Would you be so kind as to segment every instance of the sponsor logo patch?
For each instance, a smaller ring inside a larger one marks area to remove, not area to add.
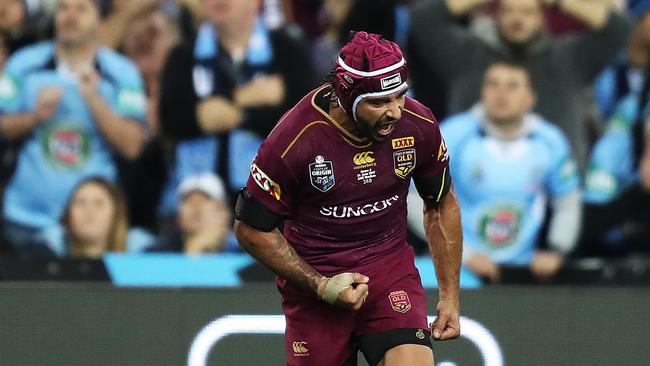
[[[355,207],[343,206],[335,206],[321,207],[320,212],[323,216],[341,218],[359,217],[379,212],[388,208],[399,199],[399,195],[396,195],[389,198],[360,206]]]
[[[375,153],[371,151],[368,151],[360,153],[354,155],[353,160],[354,164],[358,166],[369,164],[373,163],[376,160],[371,156]]]
[[[281,194],[281,187],[276,183],[265,173],[255,164],[251,164],[251,175],[257,184],[260,188],[268,193],[277,200],[280,200]]]
[[[521,228],[522,218],[522,212],[521,208],[514,206],[500,206],[494,207],[482,215],[479,222],[479,234],[483,241],[494,248],[504,248],[516,242]]]
[[[444,139],[445,138],[441,138],[441,141],[437,158],[437,161],[443,162],[449,159],[449,155],[446,143]]]
[[[386,90],[394,87],[398,85],[402,84],[401,75],[398,73],[393,75],[385,77],[380,80],[381,82],[381,86],[382,90]]]
[[[51,163],[60,168],[75,168],[80,166],[87,161],[90,153],[90,138],[87,132],[80,128],[69,126],[59,126],[45,132],[42,138],[42,148],[45,155]]]
[[[404,149],[393,152],[394,164],[394,168],[396,175],[402,178],[406,178],[414,169],[416,164],[416,154],[415,149]]]
[[[414,137],[410,136],[409,137],[405,137],[394,139],[392,139],[392,148],[395,149],[405,148],[414,146]]]
[[[425,334],[422,329],[418,329],[416,333],[416,337],[421,340],[425,338],[426,335]]]
[[[400,313],[405,313],[411,309],[411,305],[410,300],[407,293],[402,290],[394,291],[389,294],[389,299],[393,310]]]
[[[122,89],[119,93],[117,98],[117,102],[118,108],[122,113],[131,114],[144,114],[146,109],[146,98],[143,91],[140,89]]]
[[[335,178],[332,161],[326,161],[322,155],[317,155],[314,163],[309,164],[309,172],[311,184],[317,189],[322,192],[326,192],[334,186],[335,182]]]
[[[309,350],[307,346],[307,342],[303,341],[297,341],[292,343],[293,353],[294,351],[294,356],[298,357],[302,357],[309,356]]]
[[[18,95],[18,90],[17,81],[7,73],[3,73],[0,76],[0,100],[7,101],[14,101]]]

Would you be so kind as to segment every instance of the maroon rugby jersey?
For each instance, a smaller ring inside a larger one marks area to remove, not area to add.
[[[406,200],[411,177],[437,176],[449,163],[448,155],[437,124],[429,109],[407,96],[404,110],[392,133],[385,141],[377,143],[351,135],[329,116],[328,111],[330,87],[323,86],[308,94],[293,108],[285,114],[260,148],[251,169],[247,187],[253,197],[272,212],[285,216],[284,236],[302,258],[320,272],[326,275],[354,270],[406,245],[407,217]]]

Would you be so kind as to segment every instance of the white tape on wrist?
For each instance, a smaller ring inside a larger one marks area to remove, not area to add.
[[[327,279],[323,293],[322,298],[324,301],[330,304],[335,304],[336,300],[337,300],[340,293],[347,288],[351,287],[351,285],[355,282],[353,278],[353,274],[348,272],[339,274]]]

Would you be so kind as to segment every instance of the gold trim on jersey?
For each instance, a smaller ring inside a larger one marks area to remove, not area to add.
[[[439,202],[441,198],[445,186],[444,181],[445,183],[445,176],[447,172],[447,168],[445,167],[443,170],[441,178],[441,187],[437,197],[436,202]]]
[[[347,140],[346,138],[358,143],[363,143],[369,140],[366,138],[360,138],[352,134],[341,126],[334,118],[317,105],[315,101],[315,97],[325,88],[331,86],[325,85],[316,91],[312,97],[311,102],[312,106],[320,113],[325,116],[330,123],[334,126],[342,133],[344,138],[351,146],[359,148],[366,148],[372,145],[372,141],[371,141],[364,145],[357,145]]]
[[[408,109],[405,108],[402,110],[412,115],[420,118],[424,120],[433,124],[435,124],[436,123],[432,120],[419,114]]]
[[[286,148],[282,154],[280,158],[284,158],[285,156],[305,131],[312,126],[318,124],[324,124],[328,126],[330,125],[327,122],[323,121],[313,121],[302,128],[300,132],[296,135],[292,141]]]
[[[276,124],[272,130],[271,130],[267,136],[267,137],[271,135],[282,122],[288,118],[295,108],[297,106],[310,94],[308,93],[301,98],[299,102],[294,105]]]

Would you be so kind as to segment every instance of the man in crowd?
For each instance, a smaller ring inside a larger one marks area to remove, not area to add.
[[[559,270],[566,254],[574,248],[579,232],[581,208],[578,177],[569,145],[565,137],[557,127],[530,112],[534,106],[535,98],[528,72],[522,65],[507,61],[498,61],[487,67],[482,87],[481,104],[468,111],[457,115],[442,123],[442,130],[446,138],[448,148],[454,159],[451,164],[453,177],[463,215],[464,265],[478,275],[494,281],[499,281],[501,265],[528,266],[535,276],[542,279],[550,277]],[[545,218],[547,200],[552,208],[547,238],[548,248],[541,249],[537,244]]]
[[[616,55],[625,44],[631,29],[631,21],[624,16],[612,10],[613,6],[607,1],[577,0],[499,0],[496,21],[481,28],[480,32],[474,32],[460,24],[457,19],[490,0],[424,0],[416,3],[412,11],[411,41],[413,54],[423,66],[421,73],[432,73],[443,80],[448,92],[449,113],[459,113],[469,108],[478,100],[481,83],[485,70],[495,59],[509,58],[519,61],[528,69],[538,97],[535,110],[544,117],[561,128],[568,138],[575,153],[578,164],[582,167],[586,159],[588,143],[584,121],[584,89],[591,86],[596,76]],[[544,5],[554,6],[582,21],[589,28],[583,34],[554,39],[547,35],[544,25]],[[414,85],[416,95],[431,85],[417,85],[417,74]]]
[[[137,158],[144,141],[143,123],[145,114],[145,100],[141,78],[135,66],[125,58],[110,50],[98,45],[99,8],[94,0],[60,0],[56,9],[56,39],[21,49],[9,59],[0,82],[0,135],[2,139],[23,141],[19,152],[16,170],[7,185],[3,210],[3,226],[5,238],[16,250],[33,240],[33,235],[42,228],[55,224],[71,191],[84,177],[95,175],[114,180],[117,174],[112,154],[118,154],[128,159]]]

